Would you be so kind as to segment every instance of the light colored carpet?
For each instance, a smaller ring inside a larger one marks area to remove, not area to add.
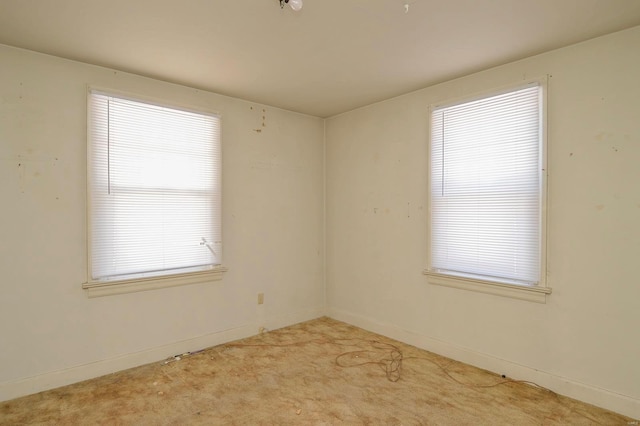
[[[72,425],[334,425],[338,424],[373,425],[628,425],[632,419],[523,383],[516,382],[328,318],[321,318],[182,357],[140,367],[6,402],[0,404],[0,423],[4,425],[39,424]]]

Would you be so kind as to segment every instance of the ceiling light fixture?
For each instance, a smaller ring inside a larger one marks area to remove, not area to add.
[[[294,11],[299,11],[302,9],[303,5],[303,0],[280,0],[280,4],[281,8],[284,8],[285,3],[289,5]]]

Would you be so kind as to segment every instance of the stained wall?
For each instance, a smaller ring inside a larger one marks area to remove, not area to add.
[[[317,317],[324,313],[323,258],[323,120],[316,118],[129,74],[0,45],[0,373],[0,399],[6,399],[160,359],[167,356],[258,333],[259,327],[274,328]],[[86,106],[88,85],[149,97],[175,104],[215,111],[222,115],[223,175],[223,236],[224,264],[228,269],[222,281],[89,299],[80,286],[87,278],[86,147]],[[264,305],[257,305],[257,293],[264,293]]]
[[[640,414],[640,343],[640,280],[637,275],[640,246],[640,26],[407,94],[328,119],[326,128],[327,160],[327,305],[331,316],[515,378],[531,380],[560,392],[638,418]],[[529,78],[548,75],[548,187],[547,280],[553,292],[543,304],[429,284],[422,272],[426,265],[429,247],[427,232],[427,194],[429,105],[482,92]]]

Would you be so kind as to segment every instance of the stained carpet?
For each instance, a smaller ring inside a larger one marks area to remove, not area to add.
[[[633,425],[632,419],[568,398],[529,384],[508,379],[363,330],[328,318],[321,318],[188,355],[120,372],[95,379],[0,403],[0,425],[11,425],[350,425]]]

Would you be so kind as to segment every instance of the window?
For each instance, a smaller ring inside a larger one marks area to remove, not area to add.
[[[88,134],[89,249],[89,278],[84,288],[96,290],[119,284],[126,284],[124,292],[178,284],[213,279],[211,273],[221,271],[221,170],[220,119],[217,115],[146,102],[91,89],[89,93]]]
[[[544,287],[544,212],[545,186],[544,143],[544,86],[540,81],[505,90],[482,97],[432,108],[431,118],[430,169],[430,253],[429,266],[425,272],[435,284],[469,287],[500,294],[506,293],[519,294],[518,289],[530,290],[542,297],[551,291]]]

